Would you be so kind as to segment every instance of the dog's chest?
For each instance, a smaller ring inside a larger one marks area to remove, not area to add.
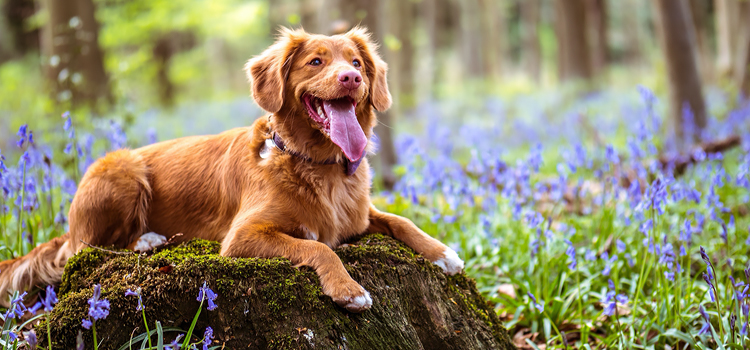
[[[313,199],[298,217],[303,238],[320,241],[332,247],[337,246],[342,240],[365,231],[369,223],[369,186],[363,189],[361,184],[355,179],[346,177],[343,181],[332,183],[327,187],[319,189]]]

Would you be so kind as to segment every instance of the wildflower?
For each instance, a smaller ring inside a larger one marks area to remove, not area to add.
[[[700,313],[704,319],[704,323],[701,329],[699,330],[698,335],[701,335],[707,332],[711,332],[711,329],[710,320],[709,316],[705,310],[702,305],[698,308]]]
[[[211,327],[207,327],[204,333],[203,341],[202,342],[203,346],[203,350],[208,350],[208,347],[211,343],[214,337],[213,334],[213,330]]]
[[[16,341],[18,338],[18,334],[10,330],[2,332],[7,335],[11,343]]]
[[[542,223],[544,219],[542,215],[539,213],[535,211],[531,211],[531,212],[526,213],[525,217],[527,221],[530,228],[534,228],[538,226]]]
[[[9,306],[5,315],[5,319],[7,320],[11,318],[20,318],[27,310],[27,309],[23,302],[28,292],[23,292],[23,293],[14,298],[12,298]]]
[[[615,151],[613,146],[611,145],[607,145],[606,148],[605,153],[605,157],[607,161],[613,164],[619,164],[619,157]]]
[[[46,292],[45,296],[41,300],[41,304],[44,305],[44,311],[46,312],[50,312],[53,310],[54,306],[58,301],[54,288],[51,284],[46,287]]]
[[[140,287],[135,291],[130,290],[132,289],[127,289],[125,293],[125,296],[137,296],[138,298],[138,304],[136,310],[140,312],[143,308],[141,292],[141,288]]]
[[[569,269],[573,270],[577,268],[576,252],[572,242],[571,241],[566,239],[565,241],[568,245],[568,247],[566,251],[566,254],[571,260],[570,264],[568,265]]]
[[[605,306],[603,313],[604,315],[611,316],[615,313],[618,302],[622,305],[627,304],[629,300],[627,296],[623,294],[616,294],[616,288],[613,281],[610,279],[608,282],[608,291],[605,296],[602,302]]]
[[[650,219],[648,219],[648,220],[642,223],[639,227],[639,231],[645,235],[648,236],[649,231],[652,230],[653,226],[653,221]]]
[[[82,322],[82,327],[86,329],[90,329],[92,325],[92,321],[88,319],[83,319]]]
[[[22,148],[28,138],[28,124],[23,124],[19,129],[17,133],[17,136],[19,136],[19,139],[16,144],[19,148]]]
[[[614,262],[618,259],[618,255],[613,255],[612,257],[607,259],[607,255],[603,255],[601,259],[605,260],[605,266],[602,272],[602,275],[607,276],[611,273],[612,266]]]
[[[585,260],[589,261],[593,261],[596,260],[596,252],[592,250],[588,249],[587,249],[585,254],[584,256]]]
[[[211,311],[217,308],[217,306],[214,302],[217,296],[211,289],[207,287],[207,283],[205,281],[203,285],[200,289],[198,297],[197,296],[197,301],[201,301],[206,300],[208,301],[208,305],[207,310]]]
[[[32,350],[36,349],[38,342],[38,340],[35,331],[32,329],[31,331],[24,333],[24,338],[29,345],[30,349]]]
[[[618,251],[619,252],[621,253],[625,251],[626,249],[626,245],[622,240],[618,239],[616,243],[616,247]]]
[[[540,313],[544,311],[544,302],[542,299],[540,304],[537,300],[534,295],[530,292],[527,292],[527,295],[532,299],[533,303],[533,305]]]
[[[94,287],[94,291],[92,297],[88,301],[89,307],[88,316],[91,318],[82,320],[82,326],[87,329],[91,328],[93,318],[93,321],[106,318],[109,314],[110,304],[108,300],[100,300],[101,294],[101,287],[98,283]]]
[[[181,344],[179,342],[184,335],[183,334],[179,334],[170,344],[166,345],[165,346],[164,350],[178,350],[181,348]]]

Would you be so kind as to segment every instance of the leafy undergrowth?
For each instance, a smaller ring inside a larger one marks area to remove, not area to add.
[[[696,141],[677,143],[671,125],[662,116],[663,106],[648,89],[641,87],[635,92],[605,91],[569,101],[556,94],[519,96],[508,102],[493,97],[434,101],[420,105],[403,125],[422,127],[423,133],[402,133],[397,139],[399,179],[394,190],[372,196],[378,208],[406,216],[430,234],[451,245],[466,262],[467,274],[475,278],[480,291],[494,302],[497,313],[513,333],[520,347],[631,348],[742,348],[750,345],[747,335],[748,313],[747,285],[750,178],[749,100],[730,98],[712,90],[707,99],[714,115]],[[117,122],[91,131],[77,117],[66,119],[56,132],[45,135],[47,143],[32,143],[31,129],[20,130],[11,166],[0,166],[5,212],[0,218],[4,259],[24,254],[37,244],[65,232],[67,208],[81,174],[103,150],[132,145]],[[689,111],[685,111],[685,135],[695,131]],[[719,151],[705,145],[735,139]],[[7,327],[5,337],[18,331]],[[677,165],[685,165],[684,171],[674,171]]]

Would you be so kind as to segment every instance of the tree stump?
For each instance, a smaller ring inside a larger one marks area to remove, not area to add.
[[[322,293],[318,277],[311,268],[294,268],[288,259],[229,258],[218,255],[220,243],[211,241],[197,240],[158,250],[149,255],[117,254],[100,249],[86,248],[68,261],[60,288],[59,303],[49,317],[54,349],[74,349],[77,335],[81,330],[87,350],[93,348],[92,332],[81,327],[81,320],[87,316],[87,300],[92,296],[94,284],[101,284],[102,297],[112,303],[108,318],[95,322],[101,349],[116,349],[145,330],[141,312],[136,310],[137,297],[123,295],[126,290],[140,287],[150,330],[158,320],[164,328],[188,329],[200,305],[196,298],[204,282],[218,294],[216,310],[207,312],[205,302],[194,332],[199,338],[207,326],[213,327],[215,338],[213,344],[229,349],[514,349],[506,330],[476,289],[475,282],[464,275],[446,276],[441,269],[393,238],[375,234],[366,236],[336,250],[351,276],[372,294],[373,308],[358,315],[347,312]],[[35,327],[41,345],[46,348],[46,320]],[[165,332],[165,344],[179,333]],[[134,349],[141,348],[138,342],[133,344]]]

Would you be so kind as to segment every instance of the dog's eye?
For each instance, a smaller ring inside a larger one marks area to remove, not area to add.
[[[314,66],[318,66],[322,64],[322,62],[319,58],[315,58],[309,62],[309,65]]]
[[[354,59],[352,63],[352,65],[356,68],[360,68],[361,66],[361,64],[359,60],[358,59]]]

